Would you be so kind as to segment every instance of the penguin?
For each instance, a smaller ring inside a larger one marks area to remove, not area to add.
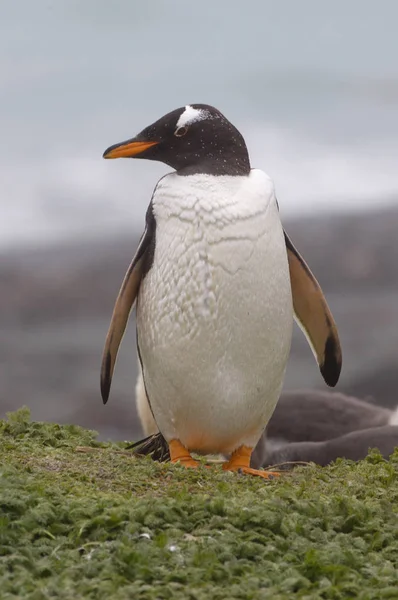
[[[290,443],[306,441],[311,442],[323,441],[339,437],[353,431],[393,424],[397,417],[397,412],[361,399],[341,393],[325,390],[291,390],[283,393],[267,427],[267,435],[268,439]]]
[[[278,459],[278,452],[285,454],[300,456],[297,460],[307,460],[304,456],[310,456],[307,452],[312,452],[310,461],[317,462],[315,458],[319,449],[319,456],[324,456],[324,449],[330,450],[335,453],[335,458],[349,458],[353,455],[347,455],[346,435],[359,431],[376,429],[381,430],[385,427],[398,425],[398,408],[391,410],[351,396],[334,392],[316,390],[284,392],[279,400],[271,419],[261,437],[251,457],[251,467],[266,465],[270,454]],[[330,446],[326,443],[332,440],[336,440]],[[347,439],[356,441],[355,437]],[[149,406],[146,412],[150,413]],[[140,410],[144,412],[142,405]]]
[[[132,306],[136,300],[137,347],[145,389],[153,416],[172,462],[188,468],[197,468],[201,464],[190,453],[230,455],[222,469],[267,478],[274,474],[250,467],[251,455],[274,410],[280,394],[291,344],[293,316],[304,331],[326,384],[336,386],[341,371],[342,357],[337,328],[320,286],[282,227],[273,182],[262,170],[251,168],[247,146],[242,135],[219,110],[207,104],[190,104],[170,112],[129,140],[110,146],[104,153],[104,158],[144,158],[163,162],[174,170],[157,182],[147,211],[145,229],[119,292],[105,343],[101,371],[101,391],[104,404],[108,399],[118,350]]]
[[[279,470],[288,469],[311,462],[321,466],[326,466],[340,458],[355,461],[364,460],[371,449],[376,448],[381,452],[383,458],[388,459],[398,445],[398,425],[386,425],[351,432],[342,436],[328,440],[313,442],[297,442],[274,448],[270,444],[262,456],[252,454],[252,464],[255,468],[277,466]]]

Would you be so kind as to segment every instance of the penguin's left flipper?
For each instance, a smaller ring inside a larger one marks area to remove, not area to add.
[[[152,209],[150,204],[147,214],[146,225],[145,230],[141,238],[136,252],[125,276],[116,301],[106,339],[103,354],[101,368],[101,393],[104,404],[108,401],[112,378],[119,347],[124,334],[129,316],[139,291],[140,284],[148,264],[148,256],[153,238],[154,232]]]
[[[303,331],[318,363],[322,375],[328,386],[333,387],[337,384],[340,375],[342,364],[342,353],[336,325],[320,286],[304,260],[294,246],[285,231],[284,233],[287,251],[290,275],[295,320]]]

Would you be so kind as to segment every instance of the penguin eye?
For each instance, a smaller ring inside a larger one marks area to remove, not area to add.
[[[188,131],[188,127],[182,126],[180,127],[179,127],[175,130],[174,135],[177,137],[181,137],[185,136]]]

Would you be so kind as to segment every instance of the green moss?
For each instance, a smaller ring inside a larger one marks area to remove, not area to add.
[[[78,427],[30,422],[28,409],[21,409],[0,423],[0,598],[27,598],[41,600],[49,598],[138,599],[283,599],[287,598],[328,599],[356,598],[365,600],[398,597],[398,452],[387,462],[375,451],[357,465],[342,460],[327,468],[306,467],[270,482],[221,471],[220,467],[187,471],[180,467],[133,458],[116,444],[101,444],[96,441],[96,434]]]

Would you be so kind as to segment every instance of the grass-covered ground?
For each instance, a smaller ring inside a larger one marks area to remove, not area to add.
[[[306,467],[269,482],[233,473],[223,473],[219,466],[195,471],[165,464],[155,464],[149,459],[135,459],[122,451],[121,445],[98,444],[93,433],[79,428],[29,422],[29,411],[22,409],[0,423],[0,599],[29,598],[33,600],[52,598],[214,600],[307,598],[339,599],[343,598],[370,599],[398,598],[398,453],[387,463],[375,452],[359,465],[341,462],[328,468]]]

